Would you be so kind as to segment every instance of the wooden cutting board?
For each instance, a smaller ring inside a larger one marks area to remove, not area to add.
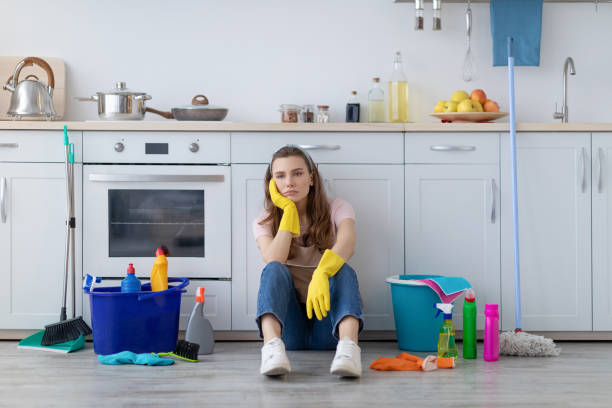
[[[66,77],[66,73],[64,61],[59,58],[42,56],[41,58],[47,62],[50,66],[54,75],[55,82],[55,86],[53,98],[54,108],[56,112],[59,116],[56,120],[63,118],[65,110],[65,100],[66,94],[65,89]],[[16,66],[24,57],[0,56],[0,120],[15,120],[6,114],[8,110],[12,93],[1,88],[6,83],[8,79],[14,72]],[[20,74],[20,80],[31,74],[36,75],[39,79],[46,84],[48,83],[46,72],[41,68],[37,66],[23,68]],[[47,120],[43,118],[24,118],[20,120]]]

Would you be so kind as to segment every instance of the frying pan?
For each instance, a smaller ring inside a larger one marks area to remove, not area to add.
[[[206,96],[199,94],[194,97],[190,105],[185,105],[174,108],[171,109],[171,112],[165,112],[147,107],[147,112],[155,113],[169,119],[173,118],[180,121],[186,121],[190,120],[197,121],[220,121],[224,119],[228,112],[227,108],[209,105],[209,102]]]

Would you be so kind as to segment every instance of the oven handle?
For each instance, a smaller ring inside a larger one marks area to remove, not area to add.
[[[98,182],[224,182],[224,175],[186,175],[164,174],[99,174],[93,173],[89,175],[89,181]]]

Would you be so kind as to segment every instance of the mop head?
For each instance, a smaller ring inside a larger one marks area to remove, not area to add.
[[[511,331],[500,333],[500,354],[505,355],[516,356],[545,357],[560,356],[561,349],[556,346],[552,339],[549,339],[542,336],[527,333],[521,331],[517,332]]]

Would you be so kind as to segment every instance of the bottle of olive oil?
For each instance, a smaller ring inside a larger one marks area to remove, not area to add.
[[[408,98],[409,94],[407,81],[403,70],[401,54],[397,50],[394,61],[394,68],[389,83],[389,90],[388,94],[389,102],[389,122],[408,122]]]

